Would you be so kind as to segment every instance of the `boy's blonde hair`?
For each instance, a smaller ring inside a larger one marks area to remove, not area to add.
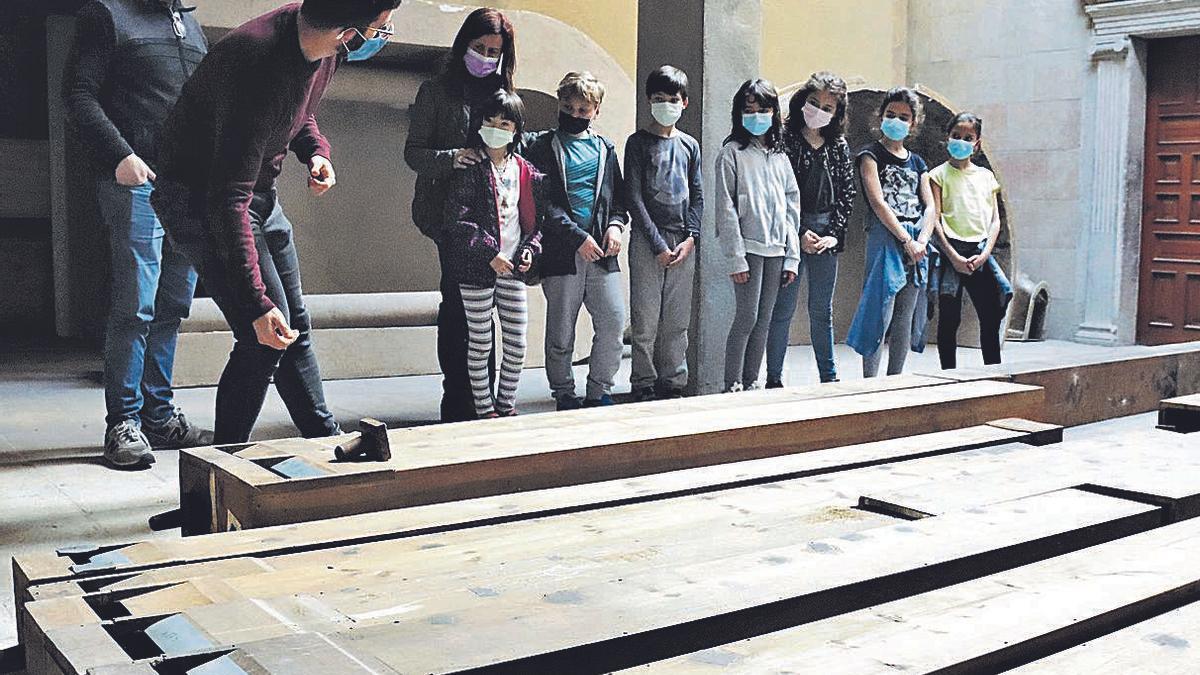
[[[593,75],[589,71],[569,72],[560,82],[556,93],[561,102],[572,97],[579,97],[599,107],[602,103],[606,92],[605,86]]]

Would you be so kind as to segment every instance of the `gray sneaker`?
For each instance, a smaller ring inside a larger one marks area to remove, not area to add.
[[[115,467],[131,467],[141,465],[149,465],[155,463],[155,458],[152,453],[150,444],[138,425],[134,420],[125,420],[110,428],[106,433],[104,457],[109,464]]]
[[[176,410],[168,420],[160,425],[154,425],[144,420],[141,428],[153,449],[164,450],[209,446],[213,444],[214,438],[213,432],[192,425],[183,413]]]

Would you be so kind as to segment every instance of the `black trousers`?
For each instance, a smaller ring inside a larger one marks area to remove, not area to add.
[[[1006,311],[995,276],[986,267],[970,275],[959,275],[960,283],[956,295],[939,295],[939,310],[937,344],[942,369],[956,369],[957,337],[961,321],[963,289],[967,292],[977,312],[980,325],[980,342],[985,364],[1001,364],[1000,327]]]
[[[451,256],[439,244],[439,260],[441,268],[440,290],[442,298],[439,308],[437,345],[439,366],[443,376],[443,393],[441,403],[441,420],[445,422],[468,421],[477,417],[467,364],[469,336],[465,312],[460,289],[449,269],[449,265],[453,264]],[[494,345],[488,367],[490,384],[494,387],[495,379]]]
[[[296,427],[304,437],[325,437],[341,432],[327,405],[311,335],[311,319],[304,305],[299,266],[291,224],[285,216],[274,191],[255,193],[249,211],[261,273],[267,295],[299,334],[299,338],[283,352],[259,344],[252,324],[260,312],[235,300],[226,263],[213,246],[202,222],[187,210],[187,189],[165,186],[154,194],[153,204],[173,243],[194,265],[204,286],[225,316],[236,341],[218,385],[214,433],[216,444],[242,443],[248,441],[272,379]]]

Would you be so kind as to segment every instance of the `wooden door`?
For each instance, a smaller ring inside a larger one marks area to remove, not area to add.
[[[1200,340],[1200,36],[1152,41],[1149,54],[1146,154],[1138,325],[1138,342],[1150,345]]]

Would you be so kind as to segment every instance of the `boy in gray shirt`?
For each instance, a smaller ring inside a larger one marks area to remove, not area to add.
[[[632,329],[632,393],[635,401],[681,397],[688,380],[686,356],[692,308],[692,294],[695,266],[694,248],[699,238],[703,204],[701,181],[701,151],[697,140],[674,127],[688,104],[687,76],[677,68],[663,65],[648,76],[645,92],[650,101],[653,123],[629,137],[625,152],[627,198],[633,226],[629,253],[631,281]]]

